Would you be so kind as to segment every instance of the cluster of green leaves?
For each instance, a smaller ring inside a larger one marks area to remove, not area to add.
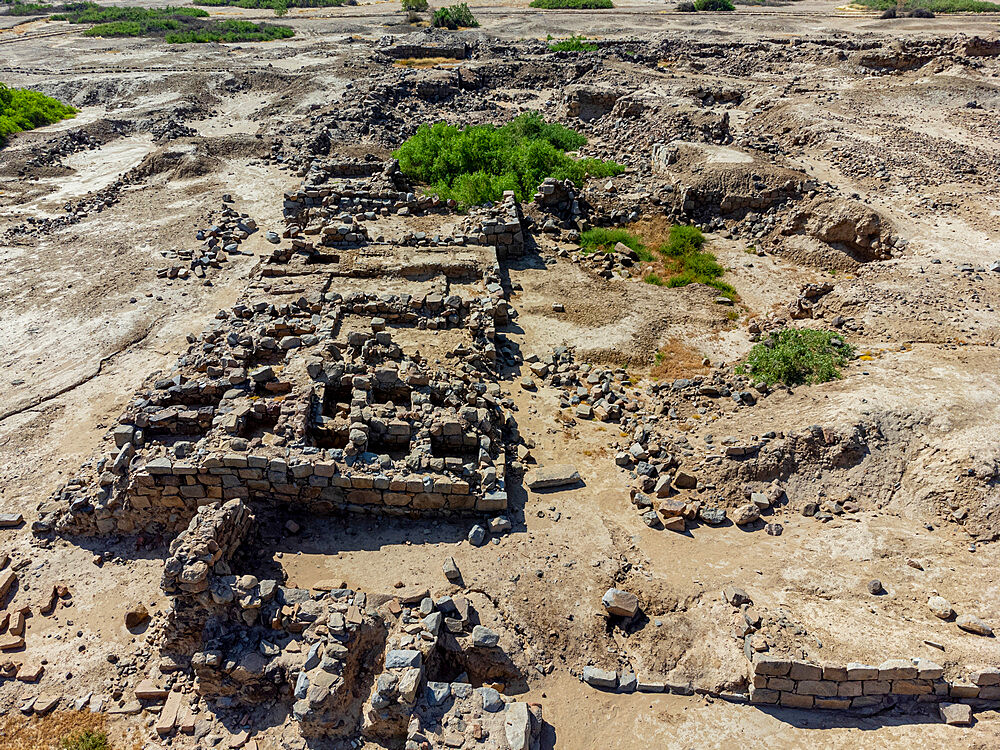
[[[499,200],[505,190],[513,190],[521,200],[527,200],[544,178],[569,179],[579,186],[588,176],[605,177],[620,174],[625,170],[621,165],[596,159],[573,159],[565,153],[586,144],[586,137],[557,124],[546,123],[538,113],[524,113],[505,126],[484,125],[461,128],[443,123],[422,126],[394,153],[405,175],[428,185],[442,197],[455,199],[463,207]]]
[[[673,274],[665,284],[670,287],[679,287],[694,283],[706,284],[716,289],[724,296],[735,300],[735,291],[731,285],[718,279],[724,274],[725,270],[718,262],[714,254],[702,250],[706,238],[696,226],[673,225],[670,230],[668,240],[658,250],[667,268]]]
[[[57,8],[47,3],[31,2],[24,2],[21,0],[13,0],[13,2],[7,1],[3,3],[4,11],[4,15],[17,16],[24,16],[46,14],[50,13]]]
[[[74,733],[61,739],[59,745],[59,750],[111,750],[106,733],[102,732],[94,732],[90,730],[83,730],[85,731]]]
[[[743,363],[737,369],[738,373],[750,375],[757,380],[772,385],[779,382],[789,386],[805,383],[821,383],[840,378],[840,367],[854,357],[854,349],[835,332],[812,329],[786,329],[769,335],[766,340],[754,346]]]
[[[267,41],[291,37],[295,34],[290,27],[265,24],[256,24],[249,21],[228,20],[215,23],[205,28],[183,31],[171,32],[166,35],[165,41],[172,44],[221,42],[225,43]]]
[[[9,135],[47,125],[74,116],[77,111],[73,108],[39,92],[26,89],[10,88],[0,82],[0,146],[4,143]]]
[[[168,43],[239,42],[262,41],[291,37],[294,33],[289,27],[269,25],[237,20],[207,21],[210,13],[199,8],[185,7],[146,8],[136,7],[101,6],[91,2],[65,4],[64,12],[51,17],[55,20],[64,20],[74,24],[94,24],[83,35],[97,37],[122,37],[163,36]],[[273,0],[273,2],[284,2],[287,0]]]
[[[434,12],[431,24],[435,27],[442,27],[454,30],[460,28],[475,28],[480,25],[465,2],[460,4],[441,8]]]
[[[529,7],[544,9],[609,9],[614,7],[612,0],[532,0]]]
[[[694,0],[694,6],[695,10],[700,12],[707,11],[734,11],[735,7],[731,0]]]
[[[213,7],[227,6],[251,9],[276,9],[283,4],[285,8],[310,8],[337,7],[356,4],[356,0],[192,0],[194,5]]]
[[[595,43],[591,42],[584,36],[573,36],[556,42],[552,42],[548,45],[550,50],[556,52],[584,52],[595,51],[599,48]]]
[[[925,10],[935,13],[990,13],[1000,11],[1000,4],[983,0],[907,0],[903,7],[904,11]],[[897,8],[897,0],[853,0],[857,5],[881,11]]]
[[[75,24],[105,24],[123,22],[146,24],[156,21],[196,18],[206,18],[210,15],[204,10],[189,7],[161,8],[125,7],[113,6],[102,6],[92,2],[68,4],[62,8],[62,13],[52,16],[52,20],[63,20]]]
[[[622,228],[604,228],[598,227],[584,231],[581,236],[580,244],[584,254],[591,254],[597,252],[612,253],[617,243],[622,243],[635,252],[644,263],[653,261],[653,255],[637,235]]]

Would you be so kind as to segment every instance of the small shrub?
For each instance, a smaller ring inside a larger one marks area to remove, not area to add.
[[[21,0],[14,0],[14,2],[5,2],[2,7],[6,8],[2,14],[12,16],[24,16],[46,14],[56,10],[56,7],[48,3],[28,2],[24,2]]]
[[[529,7],[541,9],[609,9],[614,7],[612,0],[532,0]]]
[[[183,7],[156,8],[101,6],[91,2],[65,3],[60,8],[63,12],[51,17],[55,20],[64,20],[74,24],[94,24],[83,33],[87,36],[121,37],[163,36],[168,43],[241,42],[262,41],[292,37],[294,33],[291,28],[236,20],[210,21],[208,12],[199,8]],[[267,0],[270,4],[261,7],[274,7],[285,0]]]
[[[696,226],[678,225],[672,225],[669,230],[668,241],[660,249],[661,253],[670,257],[679,258],[689,254],[699,252],[704,244],[705,240],[703,233]]]
[[[643,277],[643,282],[651,284],[657,286],[665,286],[666,282],[655,272],[649,271]]]
[[[695,6],[693,2],[686,1],[678,4],[675,10],[678,12],[696,12]]]
[[[401,5],[402,9],[407,15],[408,21],[412,23],[418,19],[420,13],[425,11],[429,8],[428,0],[401,0]]]
[[[280,11],[283,7],[286,12],[290,8],[311,8],[338,7],[357,4],[357,0],[193,0],[194,5],[213,7],[237,7],[249,9],[274,9],[276,15],[285,15]]]
[[[26,89],[10,88],[0,82],[0,145],[4,144],[9,135],[51,124],[74,116],[77,110],[39,92]]]
[[[548,44],[550,50],[554,52],[583,52],[596,51],[599,47],[595,44],[588,41],[586,37],[582,36],[572,36],[567,39]]]
[[[646,249],[639,237],[625,229],[617,228],[602,228],[598,227],[587,230],[582,233],[580,243],[584,253],[604,252],[608,253],[613,252],[615,245],[620,242],[638,253]]]
[[[734,11],[735,7],[731,0],[694,0],[694,6],[696,11],[703,12],[715,12]]]
[[[900,8],[895,0],[854,0],[854,4],[874,10],[883,11],[895,10],[894,14],[883,13],[882,18],[912,17],[923,18],[933,17],[933,14],[964,13],[989,13],[1000,12],[1000,4],[983,0],[907,0]]]
[[[69,735],[61,739],[59,743],[59,750],[111,750],[108,742],[107,735],[103,732],[94,732],[90,730],[86,730]]]
[[[789,386],[807,383],[821,383],[840,378],[839,368],[848,362],[854,355],[854,349],[835,332],[812,329],[786,329],[770,335],[768,339],[754,346],[743,363],[736,369],[739,374],[748,374],[757,380],[772,385],[779,382]]]
[[[475,28],[480,25],[465,2],[460,4],[438,9],[433,13],[432,24],[435,27],[442,27],[454,30],[460,28]]]

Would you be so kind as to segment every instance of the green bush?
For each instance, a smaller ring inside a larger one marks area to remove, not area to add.
[[[357,0],[192,0],[194,5],[213,7],[238,7],[248,9],[274,9],[277,15],[282,7],[286,10],[290,8],[309,8],[338,7],[357,4]]]
[[[172,44],[221,42],[222,43],[268,41],[291,37],[295,34],[290,27],[264,24],[256,24],[250,21],[228,20],[213,24],[207,28],[194,30],[171,32],[166,34],[165,41]]]
[[[695,0],[694,5],[696,11],[734,11],[735,7],[731,0]]]
[[[294,36],[290,27],[268,25],[236,20],[208,21],[209,13],[199,8],[183,7],[154,8],[101,6],[91,2],[63,4],[63,13],[51,17],[55,20],[64,20],[74,24],[95,24],[83,35],[98,37],[126,37],[163,36],[168,43],[237,42],[266,41]],[[272,3],[284,0],[267,0]]]
[[[576,132],[555,124],[547,123],[536,113],[524,113],[505,126],[484,125],[461,128],[443,123],[425,124],[394,153],[404,174],[429,186],[442,197],[455,199],[464,207],[499,200],[505,190],[513,190],[521,200],[527,200],[544,178],[570,179],[579,186],[587,176],[602,177],[613,176],[625,171],[620,165],[595,159],[574,160],[564,152],[586,144],[586,139]]]
[[[595,43],[589,42],[585,36],[572,36],[567,39],[548,44],[550,50],[556,52],[580,52],[595,51],[599,48]]]
[[[433,27],[446,28],[453,30],[460,28],[475,28],[480,25],[465,2],[457,5],[441,8],[434,12],[432,20]]]
[[[3,14],[11,16],[24,16],[46,14],[50,13],[57,8],[48,3],[28,2],[22,2],[22,0],[16,0],[13,2],[4,3],[5,10]]]
[[[983,0],[907,0],[902,7],[902,12],[910,12],[919,10],[945,14],[952,13],[985,13],[1000,12],[1000,4]],[[899,10],[896,0],[854,0],[854,4],[875,10],[885,11],[890,10]]]
[[[4,144],[8,136],[20,132],[51,124],[74,116],[77,110],[39,92],[26,89],[10,88],[0,82],[0,145]]]
[[[412,23],[417,20],[419,13],[427,10],[429,5],[427,0],[401,0],[401,7],[403,11],[407,13],[408,20]]]
[[[75,733],[61,739],[59,745],[59,750],[110,750],[110,746],[108,742],[107,735],[103,732],[94,732],[90,730],[83,730],[85,731]]]
[[[661,254],[674,258],[680,258],[690,254],[699,252],[704,244],[705,240],[703,233],[696,226],[674,225],[669,229],[668,241],[659,248]]]
[[[98,24],[120,22],[147,24],[152,21],[168,19],[193,18],[206,18],[210,15],[204,10],[186,7],[166,8],[154,8],[103,6],[90,2],[75,4],[64,5],[65,12],[52,16],[52,20],[64,20],[76,25],[85,23]]]
[[[582,233],[580,242],[582,251],[586,254],[597,252],[611,253],[619,242],[627,246],[637,254],[640,261],[649,262],[653,261],[653,255],[638,236],[622,228],[592,228]]]
[[[772,385],[779,382],[789,386],[805,383],[821,383],[840,378],[839,368],[855,356],[853,348],[834,332],[814,329],[786,329],[770,334],[768,339],[754,346],[743,363],[736,369],[739,374],[748,374],[756,380]]]
[[[625,229],[619,228],[604,228],[598,227],[584,231],[581,236],[580,245],[585,253],[602,252],[612,252],[616,244],[621,243],[637,252],[645,247],[639,237]]]
[[[529,7],[543,9],[609,9],[614,7],[612,0],[532,0]]]

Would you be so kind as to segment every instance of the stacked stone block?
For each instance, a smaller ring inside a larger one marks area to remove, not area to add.
[[[926,659],[889,659],[876,666],[857,663],[842,665],[825,664],[821,665],[769,654],[755,654],[752,664],[751,702],[758,704],[775,704],[792,708],[845,710],[869,709],[901,700],[924,702],[961,701],[972,699],[1000,702],[1000,669],[990,668],[973,671],[970,681],[951,681],[944,679],[944,668]]]

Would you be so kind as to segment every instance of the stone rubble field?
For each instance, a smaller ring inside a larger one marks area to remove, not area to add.
[[[413,26],[389,3],[291,10],[283,20],[297,33],[284,41],[171,48],[153,39],[88,38],[63,24],[0,15],[0,79],[75,105],[77,117],[11,137],[0,157],[0,748],[55,748],[68,727],[105,730],[113,748],[398,749],[996,747],[1000,739],[1000,355],[999,36],[992,14],[886,21],[818,0],[694,15],[642,0],[610,11],[537,11],[520,2],[471,6],[482,27],[451,31]],[[624,173],[582,181],[546,178],[528,195],[465,208],[409,177],[393,153],[424,123],[500,125],[529,110],[587,137],[575,156],[617,161]],[[852,354],[828,383],[768,383],[742,366],[755,346],[788,329],[823,329]],[[678,226],[698,226],[725,284],[660,284],[670,263],[619,241],[592,253],[587,230],[626,228],[652,245]],[[590,37],[596,51],[552,52],[546,35]],[[266,21],[270,10],[222,9]]]

